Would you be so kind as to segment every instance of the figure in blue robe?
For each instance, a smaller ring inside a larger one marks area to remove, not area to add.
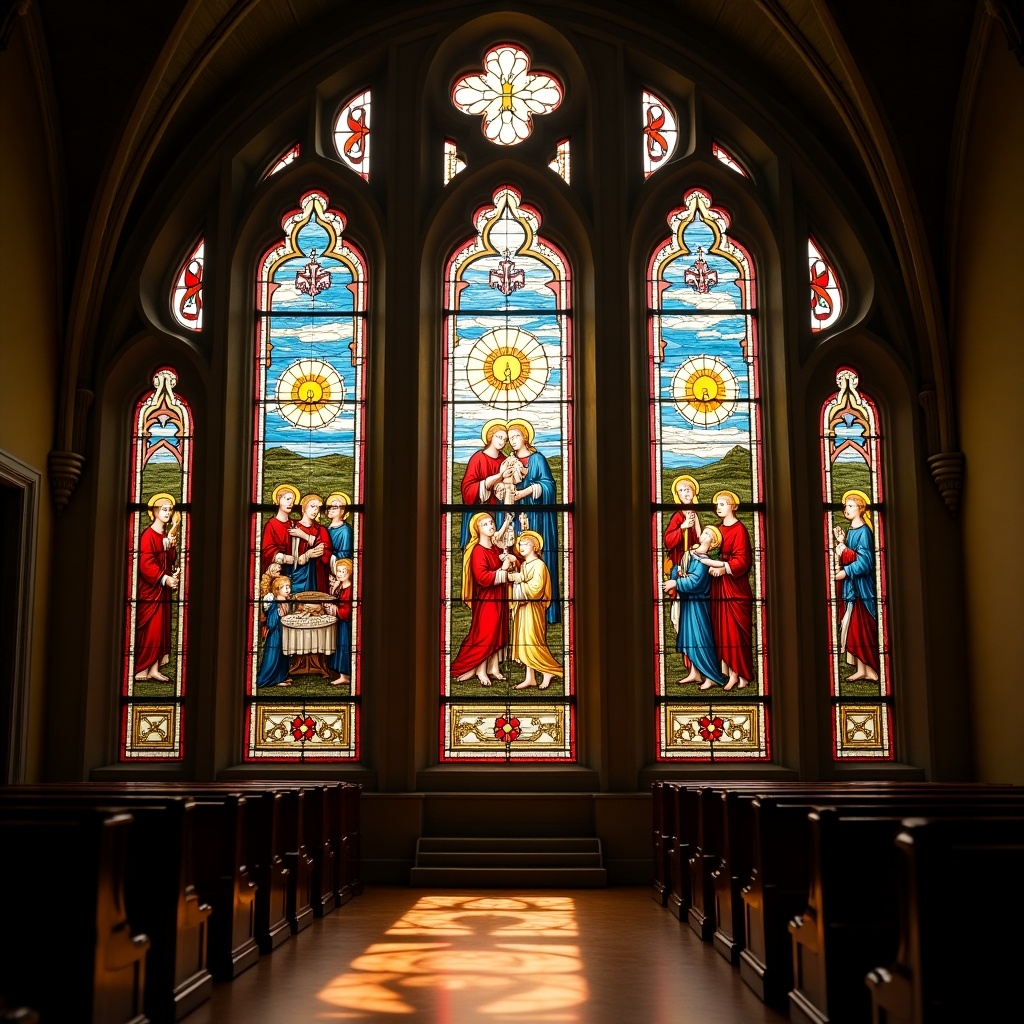
[[[265,617],[265,635],[261,661],[256,680],[257,688],[280,685],[289,679],[289,657],[282,653],[282,628],[281,617],[291,611],[290,603],[279,600],[272,592],[264,597],[263,602]]]
[[[526,421],[511,421],[508,430],[509,442],[515,454],[523,464],[525,472],[523,480],[515,485],[520,495],[514,508],[502,507],[501,518],[506,509],[514,513],[516,535],[527,529],[536,531],[543,539],[542,558],[548,570],[551,583],[551,601],[546,614],[546,621],[550,624],[561,622],[558,528],[558,512],[553,510],[532,511],[531,506],[553,505],[557,502],[556,484],[545,456],[530,444],[528,433],[518,424]],[[525,525],[521,522],[520,516],[525,513],[527,521]]]
[[[675,581],[680,600],[679,625],[676,642],[676,650],[686,656],[707,681],[723,687],[727,679],[720,669],[720,661],[713,637],[710,612],[711,577],[709,567],[693,552],[685,554],[683,563],[673,567],[670,579]]]

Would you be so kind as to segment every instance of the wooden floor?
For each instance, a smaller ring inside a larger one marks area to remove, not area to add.
[[[184,1019],[189,1024],[303,1024],[320,1021],[413,1022],[452,1024],[551,1022],[589,1024],[783,1024],[789,1016],[765,1007],[741,980],[738,971],[651,898],[651,889],[633,887],[583,890],[458,890],[367,887],[362,895],[294,936],[233,981],[215,986],[213,998]]]

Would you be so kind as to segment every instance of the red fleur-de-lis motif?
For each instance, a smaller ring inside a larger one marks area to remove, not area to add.
[[[179,303],[179,312],[182,318],[191,321],[198,321],[202,307],[202,286],[203,266],[200,261],[193,259],[184,271],[183,280],[185,288]]]
[[[295,278],[295,286],[298,292],[307,294],[312,298],[329,288],[331,284],[331,273],[323,269],[316,257],[317,253],[316,249],[311,249],[310,259],[303,270],[296,273]]]
[[[365,156],[366,150],[365,142],[370,132],[370,128],[365,123],[365,111],[363,107],[355,107],[347,114],[347,124],[351,134],[344,144],[344,155],[354,163],[361,163]]]
[[[684,272],[684,282],[692,287],[697,293],[705,294],[718,284],[718,271],[712,270],[703,258],[703,249],[698,246],[698,257],[694,264]]]
[[[830,275],[828,267],[821,261],[817,261],[810,269],[811,302],[812,314],[816,320],[826,320],[831,316],[833,309],[833,301],[827,291]]]
[[[666,119],[664,113],[660,107],[652,106],[646,110],[646,124],[643,130],[646,137],[648,156],[652,162],[657,162],[664,158],[668,150],[668,142],[660,130],[665,127]]]
[[[515,268],[515,264],[507,255],[500,261],[498,269],[491,270],[489,274],[489,286],[497,289],[507,296],[516,290],[525,286],[525,275],[523,270]]]

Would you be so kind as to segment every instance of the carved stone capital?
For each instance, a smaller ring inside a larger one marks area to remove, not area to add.
[[[75,452],[54,450],[49,453],[48,460],[49,478],[55,507],[58,512],[65,507],[80,477],[85,457]]]
[[[927,461],[934,480],[947,506],[955,516],[958,511],[960,496],[964,480],[965,457],[963,452],[945,452],[930,456]]]

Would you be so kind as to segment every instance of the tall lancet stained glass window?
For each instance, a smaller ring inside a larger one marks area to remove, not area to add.
[[[252,760],[316,761],[357,759],[359,752],[359,698],[361,687],[361,549],[365,435],[366,263],[361,251],[344,236],[345,218],[321,191],[310,191],[283,220],[283,239],[266,252],[258,265],[255,300],[253,479],[250,542],[248,645],[246,661],[247,757]]]
[[[132,458],[127,523],[127,556],[126,607],[122,685],[120,755],[122,761],[177,761],[183,757],[183,699],[185,695],[189,573],[189,544],[193,423],[189,406],[176,392],[176,371],[163,367],[153,376],[153,388],[136,403],[133,420]]]
[[[689,190],[667,219],[672,233],[652,252],[647,273],[652,501],[652,581],[658,758],[671,761],[765,760],[769,758],[769,691],[765,649],[765,526],[756,285],[753,259],[729,233],[729,216],[700,188]]]
[[[866,759],[885,760],[894,758],[892,742],[892,700],[886,574],[886,510],[883,491],[882,442],[875,403],[860,391],[857,371],[845,366],[837,372],[837,391],[822,405],[821,442],[827,606],[828,610],[830,687],[833,719],[833,756],[838,760]]]
[[[446,761],[526,762],[576,759],[573,635],[573,396],[570,268],[564,255],[540,234],[541,218],[514,187],[503,184],[474,216],[475,233],[450,257],[445,271],[442,374],[443,466],[440,760]]]

